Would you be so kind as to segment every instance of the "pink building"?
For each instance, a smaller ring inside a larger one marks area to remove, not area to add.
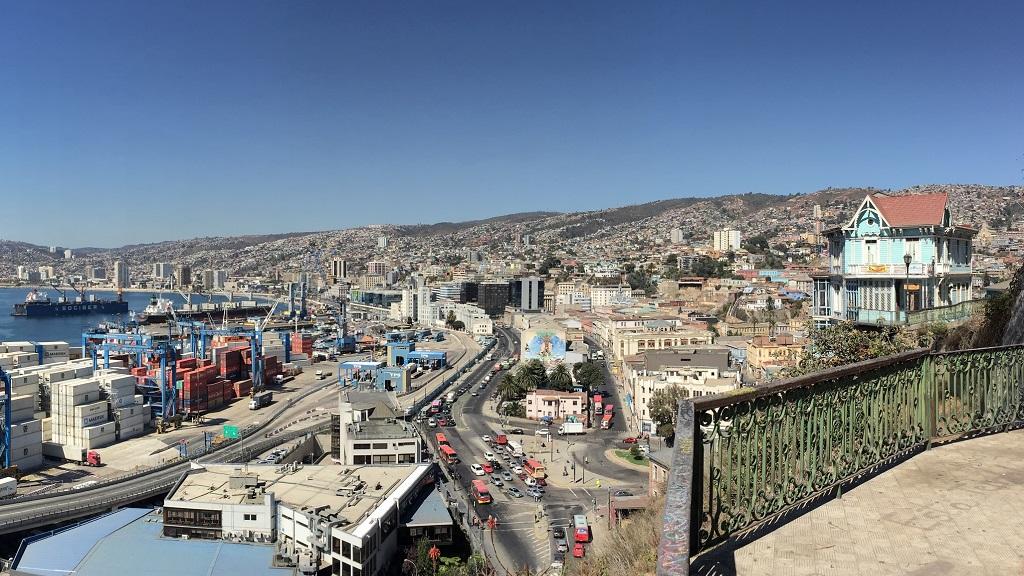
[[[538,389],[528,393],[526,397],[526,415],[528,419],[538,420],[545,416],[549,416],[554,420],[562,420],[570,416],[576,416],[579,421],[586,421],[587,405],[587,396],[581,392],[565,392],[553,390]]]

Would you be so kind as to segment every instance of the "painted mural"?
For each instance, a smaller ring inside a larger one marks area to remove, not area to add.
[[[545,329],[534,329],[525,331],[524,338],[525,350],[523,355],[524,359],[537,359],[543,362],[559,361],[564,359],[566,354],[566,343],[564,333],[555,330]]]

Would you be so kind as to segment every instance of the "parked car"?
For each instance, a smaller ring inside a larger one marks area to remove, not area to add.
[[[522,428],[512,428],[509,432],[509,433],[514,434],[523,434],[524,432]]]
[[[545,493],[537,488],[530,488],[526,490],[526,494],[536,499],[542,498]]]
[[[635,496],[632,492],[624,490],[615,490],[617,491],[613,492],[613,496],[618,497],[624,497]]]
[[[585,558],[585,546],[581,543],[576,543],[573,548],[573,556],[576,558]]]
[[[508,494],[515,498],[522,498],[524,494],[515,487],[510,487],[506,490]]]
[[[566,541],[563,536],[563,538],[558,540],[557,543],[556,548],[559,553],[564,553],[568,551],[568,545]]]
[[[481,465],[473,463],[470,467],[475,476],[482,476],[486,473],[484,469]]]
[[[480,396],[479,395],[479,393],[475,391],[471,393],[471,396],[476,397]]]
[[[547,485],[546,480],[543,478],[536,478],[535,481],[536,479],[537,486],[542,487]]]
[[[543,428],[536,430],[535,435],[540,436],[546,436],[550,435],[550,430],[547,428]]]
[[[633,437],[627,437],[623,439],[623,442],[627,444],[633,444],[637,443],[637,438]]]
[[[437,420],[437,425],[440,426],[447,426],[448,420],[445,418],[440,418],[438,419]]]
[[[560,571],[563,567],[564,563],[564,554],[556,553],[553,557],[552,563],[551,564],[551,568],[556,571]]]
[[[565,539],[565,531],[563,527],[554,527],[552,531],[553,537],[557,539]]]

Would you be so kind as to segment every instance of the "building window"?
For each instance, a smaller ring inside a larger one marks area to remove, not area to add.
[[[921,262],[920,245],[919,238],[909,238],[905,240],[906,246],[906,251],[905,253],[910,255],[913,262]]]
[[[257,519],[257,514],[244,514],[243,517],[244,521],[256,521]]]
[[[332,537],[332,553],[341,553],[341,540],[336,537]]]
[[[373,445],[373,449],[377,449],[378,450],[383,449],[387,449],[389,444],[385,443],[374,443]]]
[[[358,444],[354,444],[353,448],[357,450],[366,450],[371,448],[371,445],[368,443],[356,443]]]

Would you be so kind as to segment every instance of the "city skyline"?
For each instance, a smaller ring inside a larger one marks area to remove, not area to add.
[[[143,6],[112,2],[81,6],[70,3],[10,6],[0,27],[0,53],[7,55],[0,105],[10,113],[0,134],[0,189],[12,214],[45,214],[45,228],[31,217],[6,221],[4,238],[44,244],[107,247],[182,238],[340,229],[374,223],[405,224],[460,221],[535,210],[580,211],[674,198],[753,192],[789,194],[836,186],[893,188],[932,183],[1013,184],[1019,182],[1020,62],[1024,42],[1013,28],[1022,8],[1009,2],[1001,9],[944,3],[833,7],[805,3],[785,9],[720,4],[705,8],[662,3],[626,7],[610,3],[527,4],[511,8],[460,3],[404,5],[183,4]],[[187,211],[189,218],[157,217],[164,210]]]

